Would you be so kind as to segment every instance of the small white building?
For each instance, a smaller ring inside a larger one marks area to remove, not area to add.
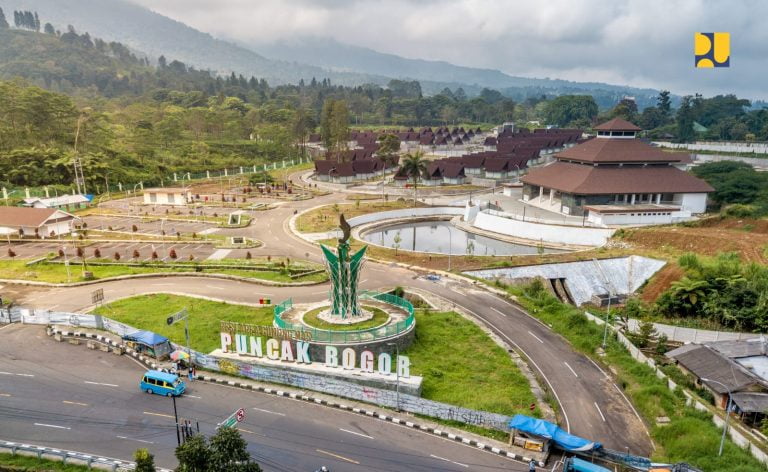
[[[143,194],[144,204],[153,205],[169,205],[184,206],[192,200],[192,193],[190,189],[186,187],[171,187],[167,188],[153,188],[145,189]]]
[[[53,237],[71,232],[74,222],[80,219],[73,215],[54,208],[1,207],[0,208],[0,234],[18,234],[27,237],[37,236],[41,238]]]

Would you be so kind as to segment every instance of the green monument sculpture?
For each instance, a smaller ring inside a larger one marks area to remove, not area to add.
[[[326,260],[326,265],[329,272],[332,286],[331,291],[332,306],[329,315],[345,319],[362,316],[363,313],[358,302],[357,288],[364,255],[367,245],[351,256],[349,241],[351,229],[343,214],[340,214],[340,227],[344,234],[338,241],[338,246],[336,255],[330,248],[320,244]]]

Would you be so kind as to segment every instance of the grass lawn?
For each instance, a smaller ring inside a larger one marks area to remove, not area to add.
[[[353,204],[337,204],[324,206],[313,210],[299,216],[296,221],[296,227],[299,232],[308,233],[330,231],[338,227],[340,213],[344,213],[346,219],[348,220],[354,217],[370,213],[407,208],[412,207],[412,201],[406,199],[405,201],[395,201],[363,203],[358,202]]]
[[[51,264],[41,263],[30,266],[26,265],[27,260],[2,260],[0,264],[0,272],[2,278],[22,280],[30,280],[53,283],[68,283],[67,270],[63,264]],[[280,272],[236,269],[205,268],[205,264],[199,264],[202,273],[211,273],[233,275],[277,282],[318,282],[327,280],[327,274],[323,272],[291,279],[289,275]],[[172,268],[162,267],[152,267],[151,262],[141,267],[117,266],[102,266],[88,265],[88,270],[92,272],[95,279],[102,279],[124,275],[141,274],[148,274],[162,272],[197,272],[194,264],[181,264],[177,267]],[[82,265],[74,262],[70,266],[71,282],[83,281],[82,274]]]
[[[93,470],[85,466],[68,464],[64,464],[59,461],[44,459],[37,459],[36,457],[19,455],[14,455],[7,453],[0,453],[0,469],[4,470],[3,466],[12,467],[7,470],[14,470],[30,472],[46,472],[50,471],[63,472],[77,472]]]
[[[663,462],[686,462],[708,472],[728,471],[749,472],[766,471],[765,466],[746,451],[728,440],[722,456],[718,457],[717,452],[722,431],[713,424],[708,414],[686,406],[681,390],[669,391],[665,380],[659,379],[651,368],[634,360],[626,349],[613,337],[609,338],[605,357],[599,359],[594,350],[602,343],[603,328],[589,321],[578,308],[563,304],[545,291],[538,292],[518,287],[506,287],[509,293],[517,296],[519,301],[530,313],[549,325],[556,332],[563,336],[578,350],[600,362],[608,364],[617,374],[617,383],[625,392],[647,423],[651,425],[650,433],[657,447],[651,458]],[[670,423],[665,426],[655,426],[658,416],[670,417]]]
[[[518,413],[530,414],[529,405],[536,402],[528,381],[506,351],[495,343],[482,329],[472,322],[453,312],[427,312],[419,310],[416,314],[416,333],[414,342],[405,353],[410,359],[412,373],[423,376],[422,396],[428,399],[474,409],[487,411],[511,416]]]
[[[374,313],[374,317],[363,322],[347,325],[329,323],[318,318],[319,314],[330,307],[322,307],[312,310],[304,315],[303,319],[306,324],[315,328],[326,330],[347,331],[352,331],[363,330],[380,326],[387,322],[389,316],[385,311],[375,307],[369,306],[363,306],[364,309]]]
[[[220,321],[229,321],[259,325],[272,325],[273,307],[258,308],[166,294],[154,294],[138,296],[116,301],[99,308],[93,312],[137,328],[149,330],[167,337],[176,343],[185,344],[184,323],[180,322],[168,327],[166,317],[186,307],[190,315],[189,320],[190,340],[192,349],[207,353],[220,347]]]

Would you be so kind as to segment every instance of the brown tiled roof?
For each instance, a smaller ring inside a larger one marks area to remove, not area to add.
[[[54,208],[40,208],[14,207],[2,206],[0,209],[0,226],[16,228],[23,227],[38,227],[42,225],[55,214],[58,212],[69,216],[73,216]]]
[[[564,192],[580,195],[648,193],[707,193],[715,191],[707,182],[672,166],[626,167],[618,167],[594,166],[562,162],[557,162],[548,166],[532,170],[521,179],[524,183],[551,188]]]
[[[454,178],[465,177],[464,167],[462,164],[455,162],[447,162],[443,167],[443,177],[448,178]]]
[[[374,159],[363,159],[361,160],[357,160],[352,162],[353,171],[357,174],[372,174],[375,170],[376,164]]]
[[[617,163],[622,162],[680,162],[684,157],[680,155],[685,153],[666,152],[638,139],[628,139],[594,138],[556,154],[556,158],[576,161],[606,163],[611,162]]]
[[[620,118],[615,118],[608,121],[598,125],[594,127],[594,130],[603,131],[642,131],[642,129],[632,123]]]
[[[486,172],[501,172],[508,171],[510,167],[510,159],[504,158],[487,158],[484,163],[484,167]]]

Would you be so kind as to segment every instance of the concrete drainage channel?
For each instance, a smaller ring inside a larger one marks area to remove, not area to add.
[[[337,402],[295,392],[261,386],[219,378],[206,373],[197,375],[198,380],[221,385],[297,400],[333,408],[392,423],[450,440],[488,452],[526,463],[531,462],[530,458],[465,437],[445,431],[426,425],[408,421],[369,409],[353,407]],[[55,336],[59,339],[67,338],[76,339],[81,338],[94,340],[105,345],[130,355],[148,368],[166,371],[168,369],[158,369],[158,365],[148,358],[123,345],[117,343],[109,338],[95,333],[71,332],[53,328],[48,330],[48,336]],[[544,467],[544,462],[536,462],[540,467]]]

